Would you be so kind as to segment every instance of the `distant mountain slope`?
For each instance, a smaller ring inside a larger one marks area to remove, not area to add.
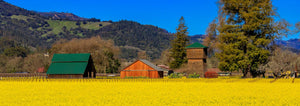
[[[288,49],[291,51],[295,52],[296,53],[300,53],[300,39],[292,39],[288,40],[284,41],[286,40],[280,40],[276,41],[276,44],[281,45],[283,48]]]
[[[53,19],[54,20],[66,20],[81,21],[88,20],[90,19],[80,17],[76,15],[75,15],[72,13],[66,13],[60,12],[62,13],[56,12],[38,12],[38,14],[40,14],[42,16]]]
[[[26,10],[16,6],[10,4],[1,0],[0,3],[0,30],[0,36],[6,36],[12,39],[14,39],[18,42],[20,42],[24,45],[36,47],[36,46],[49,48],[54,42],[60,39],[84,38],[92,35],[93,30],[97,30],[111,23],[107,22],[95,22],[95,20],[82,21],[62,20],[53,20],[45,17],[35,12]],[[78,18],[81,19],[83,18]]]
[[[282,45],[288,47],[295,48],[296,49],[300,49],[300,39],[292,39],[285,41],[283,40],[277,41],[277,44]]]
[[[202,43],[205,38],[205,35],[201,34],[197,34],[199,35],[195,35],[189,36],[190,40],[190,42],[191,44],[196,42],[201,43]]]
[[[2,0],[0,0],[0,15],[5,16],[20,15],[27,15],[25,16],[32,15],[36,15],[36,13],[32,11],[29,11],[24,9],[10,4]]]
[[[136,22],[129,21],[123,20],[124,21],[115,22],[98,30],[97,33],[98,34],[102,37],[106,39],[113,39],[116,45],[121,46],[131,46],[139,48],[142,50],[146,51],[147,54],[153,59],[157,58],[161,55],[160,53],[164,50],[170,47],[170,40],[173,38],[172,34],[165,30],[151,25],[143,25]]]
[[[161,52],[170,46],[170,39],[172,39],[172,35],[165,30],[151,25],[143,25],[136,22],[129,21],[111,22],[101,22],[97,19],[90,19],[82,21],[82,18],[79,17],[72,14],[59,16],[60,13],[55,13],[59,17],[57,18],[41,16],[48,13],[37,14],[38,13],[21,8],[0,0],[0,41],[7,42],[4,40],[14,40],[19,44],[25,46],[30,46],[34,48],[50,48],[53,43],[61,39],[86,38],[96,36],[100,36],[105,39],[110,39],[114,40],[116,45],[121,47],[122,53],[120,53],[122,58],[131,59],[137,58],[137,52],[142,51],[146,51],[148,55],[151,59],[159,58]],[[10,46],[1,46],[0,50],[4,50],[5,48]],[[51,17],[53,13],[49,13]],[[67,17],[70,15],[71,19]],[[1,40],[4,36],[6,38]],[[64,18],[68,18],[67,20]]]
[[[277,40],[276,43],[277,44],[282,46],[294,52],[299,53],[300,53],[300,39],[291,39],[289,40]],[[195,35],[189,36],[190,38],[190,43],[194,43],[197,42],[202,43],[205,37],[205,35],[201,35],[201,34],[199,35]]]
[[[5,2],[2,0],[0,0],[0,37],[5,36],[15,40],[22,43],[23,45],[27,45],[31,46],[38,45],[42,46],[41,42],[39,42],[39,37],[38,35],[44,33],[35,29],[39,27],[43,27],[46,23],[46,21],[44,21],[44,18],[39,16],[39,15],[34,12],[30,11],[24,9],[10,4]]]

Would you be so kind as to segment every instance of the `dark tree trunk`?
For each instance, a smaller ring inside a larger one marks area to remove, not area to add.
[[[243,74],[242,78],[246,78],[246,76],[248,72],[249,71],[243,70]]]
[[[243,69],[243,77],[241,78],[250,78],[252,76],[251,71],[250,65],[247,67],[249,68]],[[250,74],[251,74],[251,75],[250,76]]]
[[[274,74],[275,78],[279,78],[280,76],[279,77],[278,73],[273,72],[273,76]]]
[[[248,69],[244,69],[246,70],[243,70],[243,74],[242,78],[248,78],[252,75],[248,75],[251,73],[250,72]]]
[[[264,79],[265,77],[265,71],[266,73],[265,69],[262,74],[263,76]]]

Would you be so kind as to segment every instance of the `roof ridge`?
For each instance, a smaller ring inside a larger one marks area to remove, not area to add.
[[[147,65],[153,68],[158,71],[163,71],[163,69],[155,65],[149,61],[145,59],[138,59]]]
[[[203,44],[196,42],[186,47],[187,48],[208,48],[208,47],[203,45]]]
[[[85,61],[89,61],[89,59],[91,56],[91,54],[89,53],[75,53],[73,54],[67,53],[65,54],[54,54],[52,60],[52,62],[76,62]]]

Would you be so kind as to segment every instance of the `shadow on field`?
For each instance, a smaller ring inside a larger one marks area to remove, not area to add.
[[[256,79],[248,81],[249,82],[255,82],[261,79]]]
[[[270,83],[274,83],[277,79],[276,77],[274,80],[270,81]]]

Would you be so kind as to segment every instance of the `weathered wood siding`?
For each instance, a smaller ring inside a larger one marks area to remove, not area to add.
[[[207,66],[206,59],[189,59],[188,62],[189,66],[198,67],[199,68],[199,72],[201,73],[205,73],[207,70]]]
[[[46,77],[47,76],[46,73],[0,73],[0,77]]]
[[[130,77],[142,77],[155,78],[159,78],[163,77],[163,73],[161,70],[160,72],[156,71],[122,71],[120,72],[121,76],[119,77],[123,78]]]
[[[83,78],[83,75],[81,74],[49,74],[48,73],[47,78]]]
[[[202,73],[199,75],[204,76],[204,74],[207,70],[206,57],[207,59],[207,48],[189,48],[188,50],[187,48],[187,53],[188,63],[189,67],[197,67],[199,69],[198,73]]]
[[[188,59],[188,64],[203,64],[203,59]]]
[[[206,52],[206,48],[203,49],[197,48],[193,49],[187,49],[187,58],[192,59],[200,59],[208,57],[207,56]]]

